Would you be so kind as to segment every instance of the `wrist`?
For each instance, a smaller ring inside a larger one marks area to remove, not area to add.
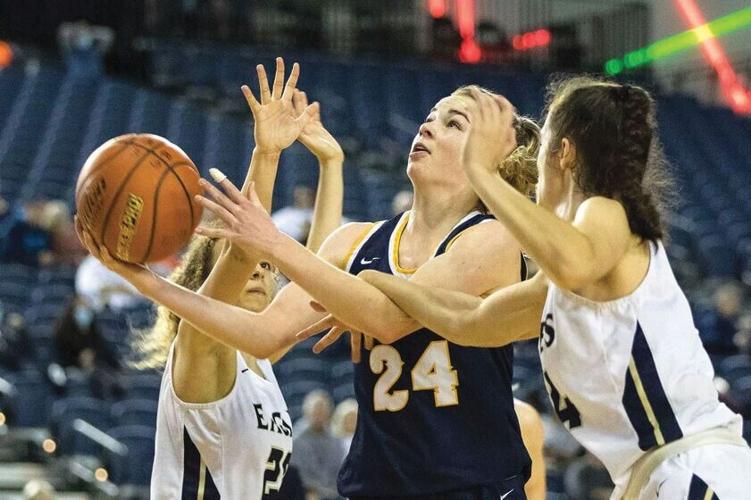
[[[276,156],[280,156],[282,151],[280,148],[272,147],[267,147],[257,144],[256,145],[253,150],[253,155],[261,155]]]
[[[342,171],[344,157],[342,156],[327,157],[323,158],[318,158],[320,169],[328,171]]]
[[[130,282],[141,294],[150,298],[157,294],[158,289],[161,284],[161,280],[154,272],[147,268],[147,272],[144,273],[142,279],[140,279],[136,282]]]

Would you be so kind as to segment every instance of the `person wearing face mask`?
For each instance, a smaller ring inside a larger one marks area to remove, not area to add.
[[[169,308],[184,321],[222,343],[264,359],[295,344],[302,329],[324,330],[327,310],[339,318],[350,328],[355,369],[355,392],[359,407],[357,427],[352,445],[338,476],[338,494],[349,498],[488,499],[516,500],[525,498],[524,485],[530,473],[530,460],[523,444],[511,393],[512,348],[476,349],[450,343],[405,314],[385,294],[356,276],[365,269],[378,269],[430,287],[445,287],[478,297],[521,280],[526,275],[520,246],[502,225],[483,212],[483,207],[461,166],[472,124],[466,111],[479,94],[492,95],[476,86],[462,88],[437,103],[416,133],[407,163],[407,172],[415,190],[412,209],[387,221],[346,224],[330,235],[316,254],[276,229],[261,200],[251,192],[250,201],[227,179],[217,179],[227,195],[208,183],[202,183],[211,198],[199,197],[199,201],[225,223],[222,228],[198,227],[197,234],[229,240],[233,246],[274,263],[292,282],[280,291],[273,303],[261,313],[235,308],[167,282],[145,268],[116,261],[85,232],[80,233],[89,251],[114,271],[125,277],[143,294]],[[498,106],[509,112],[499,117],[500,133],[474,148],[500,144],[496,173],[527,197],[536,181],[535,160],[540,131],[533,122],[514,116],[510,103],[499,97]],[[361,331],[380,342],[370,350],[363,348]]]
[[[96,314],[90,305],[78,295],[74,297],[64,311],[55,328],[53,335],[53,362],[48,369],[48,375],[58,391],[64,393],[67,382],[70,377],[86,379],[90,381],[93,393],[98,396],[105,396],[119,393],[121,389],[118,379],[118,375],[121,365],[116,353],[104,340],[96,322]]]

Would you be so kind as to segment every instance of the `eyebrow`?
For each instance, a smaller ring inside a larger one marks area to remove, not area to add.
[[[461,116],[466,120],[471,123],[466,113],[463,112],[455,109],[451,109],[446,112],[449,114],[457,114]],[[438,111],[435,107],[431,109],[429,114]]]

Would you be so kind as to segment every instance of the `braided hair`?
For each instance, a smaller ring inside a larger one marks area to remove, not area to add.
[[[665,232],[661,214],[665,192],[671,183],[666,171],[657,135],[654,101],[646,90],[638,86],[614,84],[589,77],[577,77],[553,83],[548,94],[548,121],[554,143],[558,144],[565,136],[576,146],[576,166],[573,179],[586,196],[602,196],[618,200],[625,209],[631,231],[646,240],[654,241],[663,238]]]

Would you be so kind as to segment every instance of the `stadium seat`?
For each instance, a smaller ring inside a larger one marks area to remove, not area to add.
[[[147,486],[150,482],[154,453],[154,443],[155,429],[149,426],[137,425],[125,425],[111,428],[107,431],[108,435],[127,447],[127,454],[123,456],[110,452],[106,454],[105,462],[108,467],[109,479],[117,485],[126,485]]]
[[[126,399],[112,404],[111,413],[112,422],[120,426],[125,425],[141,425],[151,427],[156,427],[157,409],[157,401],[152,399]]]

